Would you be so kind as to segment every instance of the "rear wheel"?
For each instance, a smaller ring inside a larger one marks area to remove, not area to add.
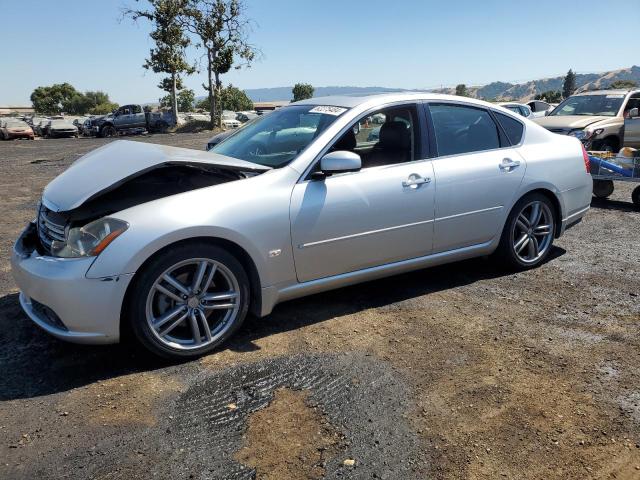
[[[601,198],[606,198],[610,196],[614,191],[614,186],[613,181],[609,180],[593,180],[593,193],[596,197]]]
[[[248,311],[250,290],[248,278],[242,266],[235,257],[217,246],[206,244],[181,245],[156,258],[139,274],[130,296],[128,308],[132,329],[138,340],[153,353],[168,358],[192,358],[210,352],[229,338],[241,325]]]
[[[506,222],[496,254],[509,269],[522,270],[537,267],[545,260],[551,249],[556,229],[556,222],[551,201],[543,194],[535,193],[526,196],[519,200],[513,208]]]

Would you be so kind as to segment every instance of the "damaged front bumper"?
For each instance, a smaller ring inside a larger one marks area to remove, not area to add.
[[[121,308],[126,291],[133,274],[91,279],[86,277],[87,272],[94,261],[95,257],[67,259],[48,256],[38,253],[37,248],[38,242],[35,223],[31,222],[15,243],[11,258],[12,271],[14,279],[20,290],[20,304],[25,312],[33,322],[55,337],[76,343],[96,344],[115,343],[119,341]]]

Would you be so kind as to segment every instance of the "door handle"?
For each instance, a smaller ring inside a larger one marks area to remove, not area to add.
[[[515,160],[515,161],[505,157],[499,165],[499,167],[501,170],[509,172],[520,166],[520,161]]]
[[[423,184],[427,184],[431,182],[431,179],[428,177],[422,177],[418,174],[414,174],[409,175],[408,180],[402,181],[403,188],[408,188],[415,189],[419,188],[419,186]]]

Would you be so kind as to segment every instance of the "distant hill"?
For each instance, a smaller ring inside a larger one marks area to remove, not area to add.
[[[551,90],[562,90],[564,76],[552,77],[516,84],[498,81],[480,86],[466,86],[471,97],[489,100],[511,100],[526,101],[532,99],[536,94]],[[629,68],[600,73],[576,74],[576,84],[579,91],[607,88],[611,83],[617,80],[634,80],[640,87],[640,66],[633,66]],[[351,95],[376,93],[422,91],[419,89],[408,89],[381,87],[329,86],[325,87],[315,87],[314,97],[337,95]],[[285,101],[292,99],[292,87],[276,87],[272,88],[246,89],[246,94],[255,102]],[[455,94],[455,87],[430,90],[439,93]],[[198,100],[205,97],[197,97]]]
[[[514,84],[502,82],[495,82],[482,86],[468,87],[469,96],[490,100],[515,100],[524,101],[532,99],[536,94],[551,90],[562,91],[564,76],[541,79],[518,84]],[[613,82],[619,80],[634,80],[640,87],[640,66],[633,66],[628,68],[601,73],[583,74],[576,74],[576,85],[579,91],[594,90],[607,88]],[[455,94],[455,88],[433,90],[442,93]]]

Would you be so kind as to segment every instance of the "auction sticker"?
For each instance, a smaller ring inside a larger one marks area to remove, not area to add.
[[[311,113],[315,113],[326,114],[330,115],[337,116],[341,114],[347,110],[346,108],[334,106],[316,106],[308,112]]]

